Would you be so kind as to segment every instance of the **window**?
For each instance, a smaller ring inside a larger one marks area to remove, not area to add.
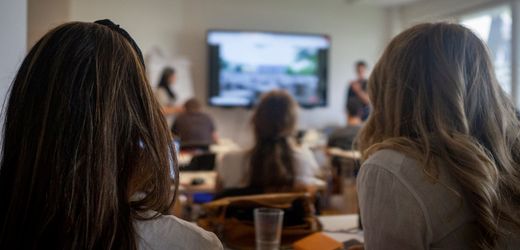
[[[460,23],[472,30],[486,42],[490,50],[493,63],[494,63],[497,79],[504,90],[504,91],[510,95],[512,94],[512,79],[511,75],[512,65],[511,51],[512,23],[512,15],[510,6],[506,5],[464,16],[460,19]]]

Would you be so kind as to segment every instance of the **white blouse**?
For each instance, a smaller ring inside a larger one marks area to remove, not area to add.
[[[162,107],[174,106],[175,104],[175,100],[169,96],[166,90],[162,88],[157,88],[155,92],[155,95],[157,100],[161,106]],[[165,115],[169,129],[173,124],[174,118],[176,116],[172,115]]]
[[[249,182],[248,177],[250,155],[248,151],[242,150],[225,154],[217,163],[216,169],[222,185],[223,189],[232,188],[243,188],[247,186]],[[319,166],[310,149],[303,147],[299,147],[293,146],[293,155],[295,163],[295,173],[296,183],[306,185],[319,185],[323,182],[316,177],[320,174]]]

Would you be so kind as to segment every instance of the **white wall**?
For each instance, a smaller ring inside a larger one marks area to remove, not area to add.
[[[506,0],[434,0],[436,1],[428,0],[406,5],[401,8],[401,23],[403,24],[403,28],[407,28],[410,26],[419,22],[445,20],[453,20],[454,16],[466,12],[479,9],[492,4],[497,4],[502,2],[506,2]]]
[[[385,43],[385,20],[384,9],[378,7],[351,5],[342,0],[315,1],[311,0],[155,0],[145,1],[139,0],[71,0],[71,20],[91,21],[102,18],[110,18],[121,25],[133,35],[142,48],[145,54],[154,46],[158,46],[169,55],[186,57],[191,61],[196,96],[203,100],[206,96],[206,56],[205,33],[209,28],[248,29],[324,33],[332,36],[332,45],[330,57],[329,86],[329,107],[300,112],[301,128],[320,127],[331,124],[340,124],[344,122],[343,107],[346,82],[354,77],[353,64],[357,59],[366,59],[371,66],[375,62]],[[244,144],[249,140],[247,132],[250,112],[240,109],[219,109],[213,108],[209,110],[216,119],[221,134],[225,137],[230,137]]]
[[[27,44],[28,48],[32,47],[39,39],[51,29],[61,24],[70,20],[70,0],[23,0],[28,1],[27,32]]]
[[[0,3],[0,107],[2,107],[5,99],[5,95],[26,52],[27,28],[27,0],[2,0]]]

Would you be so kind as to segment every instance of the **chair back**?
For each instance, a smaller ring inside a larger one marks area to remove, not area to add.
[[[199,225],[207,230],[215,232],[220,238],[226,246],[235,249],[254,249],[255,245],[254,212],[255,208],[265,207],[270,208],[278,208],[284,210],[284,215],[281,244],[282,248],[290,245],[296,241],[309,235],[316,232],[321,231],[322,227],[316,216],[313,197],[306,193],[275,193],[271,194],[253,195],[224,198],[202,205],[206,215],[198,220]]]
[[[215,168],[216,153],[201,153],[193,156],[193,157],[188,165],[182,168],[183,171],[213,171]]]

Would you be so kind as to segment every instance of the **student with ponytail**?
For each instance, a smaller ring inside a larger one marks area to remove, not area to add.
[[[220,183],[223,189],[236,188],[247,188],[261,192],[280,192],[302,190],[309,186],[313,186],[317,181],[316,176],[319,172],[318,165],[309,149],[297,146],[293,140],[297,119],[297,105],[293,98],[285,91],[276,90],[264,94],[254,112],[251,123],[253,128],[255,143],[251,150],[228,153],[223,158],[217,167]]]

